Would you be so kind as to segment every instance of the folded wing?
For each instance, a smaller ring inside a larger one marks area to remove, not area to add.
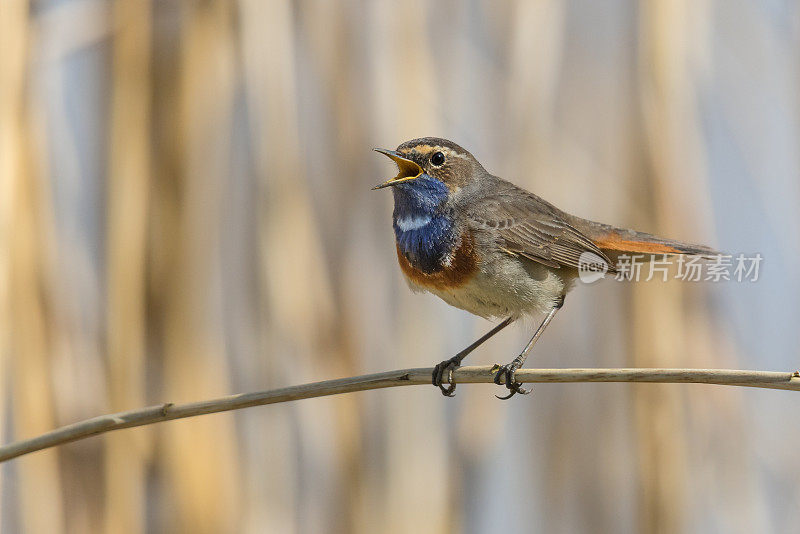
[[[470,221],[476,226],[495,232],[502,240],[502,248],[508,253],[520,256],[553,268],[569,267],[574,268],[586,268],[589,261],[600,260],[606,262],[609,272],[614,272],[613,264],[606,254],[589,238],[569,223],[559,210],[539,197],[510,184],[508,186],[483,198],[477,207],[469,212]],[[589,252],[597,257],[582,256]]]

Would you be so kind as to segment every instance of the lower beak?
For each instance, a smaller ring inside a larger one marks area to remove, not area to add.
[[[374,150],[385,155],[391,159],[397,164],[399,172],[397,176],[383,183],[372,188],[374,190],[396,185],[400,183],[416,179],[423,173],[423,169],[418,164],[394,151],[376,148]]]

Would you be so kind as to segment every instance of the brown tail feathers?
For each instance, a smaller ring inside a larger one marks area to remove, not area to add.
[[[601,250],[614,256],[618,256],[622,254],[643,254],[647,255],[678,254],[696,255],[705,257],[718,255],[720,253],[707,246],[687,243],[661,238],[650,234],[624,229],[610,228],[591,236],[593,240]]]

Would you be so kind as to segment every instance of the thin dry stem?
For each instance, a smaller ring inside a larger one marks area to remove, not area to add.
[[[432,368],[413,368],[305,384],[283,388],[228,396],[210,400],[181,404],[168,403],[114,414],[104,415],[65,426],[33,438],[12,443],[0,447],[0,463],[33,452],[112,431],[201,415],[241,409],[256,406],[358,391],[410,385],[430,385]],[[519,369],[515,379],[524,383],[613,382],[679,383],[697,383],[800,391],[800,372],[780,372],[708,369],[668,369],[622,368],[618,369]],[[461,367],[452,373],[456,383],[492,383],[496,368],[487,366]]]

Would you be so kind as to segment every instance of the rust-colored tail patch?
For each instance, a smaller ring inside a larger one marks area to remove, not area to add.
[[[611,250],[636,253],[657,254],[675,254],[682,253],[682,251],[672,246],[664,244],[645,241],[628,240],[622,239],[617,236],[611,236],[602,240],[595,240],[595,242],[600,249],[607,250]]]
[[[613,259],[617,258],[627,253],[650,255],[671,254],[682,254],[709,257],[718,256],[719,252],[707,246],[667,239],[643,232],[613,226],[575,217],[571,217],[571,221],[574,226],[593,241],[597,246]]]
[[[661,238],[647,233],[616,229],[596,236],[593,240],[601,250],[609,252],[613,251],[625,253],[656,254],[684,254],[704,256],[713,256],[719,253],[706,246],[680,242]]]

